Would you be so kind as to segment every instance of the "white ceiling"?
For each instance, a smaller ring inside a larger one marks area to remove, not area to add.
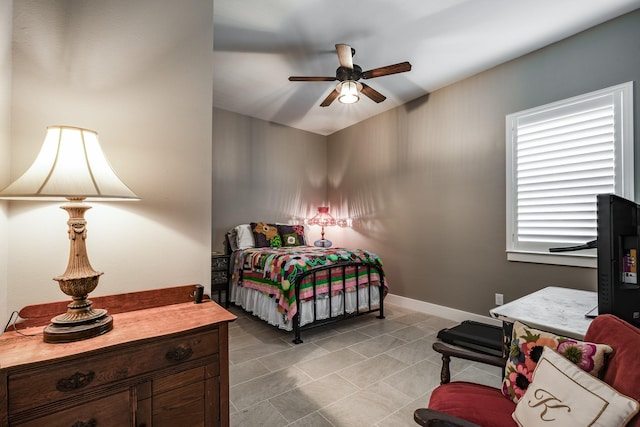
[[[231,111],[323,135],[327,135],[472,75],[572,35],[640,7],[640,0],[214,0],[214,106]],[[334,101],[328,108],[319,106],[338,82],[289,82],[288,76],[334,76],[339,63],[334,47],[335,43],[347,43],[355,49],[354,63],[366,70],[409,60],[413,67],[410,72],[369,79],[365,82],[388,98],[378,105],[363,95],[358,103],[349,105]]]

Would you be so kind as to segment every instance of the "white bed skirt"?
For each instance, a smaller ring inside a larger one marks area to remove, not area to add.
[[[284,330],[291,331],[293,327],[293,321],[288,319],[283,314],[278,312],[277,305],[275,299],[257,290],[238,286],[234,283],[230,283],[230,300],[249,312],[272,325]],[[316,303],[318,312],[315,318],[322,320],[332,317],[336,317],[343,314],[343,293],[331,297],[331,317],[328,312],[329,302],[329,297],[317,298]],[[314,304],[312,300],[302,302],[300,310],[301,327],[314,321]],[[369,311],[369,287],[358,289],[358,299],[360,311]],[[356,292],[348,292],[346,300],[346,311],[349,315],[355,312],[356,302]],[[380,295],[378,286],[372,286],[371,291],[371,309],[378,309]]]

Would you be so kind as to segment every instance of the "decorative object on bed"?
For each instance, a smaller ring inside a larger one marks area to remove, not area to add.
[[[282,245],[286,247],[291,246],[302,246],[306,245],[305,230],[303,225],[288,225],[278,224],[277,226],[278,232],[281,238]]]
[[[67,269],[63,274],[54,278],[63,292],[74,299],[67,307],[67,311],[53,318],[51,324],[44,329],[44,341],[54,343],[78,341],[106,333],[113,328],[113,320],[104,309],[93,309],[91,301],[86,298],[98,285],[99,278],[103,273],[94,270],[90,264],[86,251],[85,240],[87,235],[85,213],[91,206],[84,203],[85,199],[98,200],[135,200],[139,199],[117,176],[109,164],[102,151],[95,131],[70,126],[49,126],[41,150],[29,169],[15,181],[0,192],[0,198],[15,200],[65,200],[69,202],[61,206],[69,215],[68,226],[68,237],[70,241],[70,250]]]
[[[230,300],[258,317],[279,328],[294,332],[294,343],[301,343],[300,334],[301,330],[339,321],[345,318],[378,311],[380,319],[384,318],[383,300],[388,290],[380,258],[374,253],[364,250],[351,250],[339,248],[324,248],[300,245],[296,246],[249,248],[231,253],[232,274],[230,286]],[[304,227],[294,228],[299,239],[304,237]],[[284,235],[290,234],[288,228],[297,226],[282,226]],[[226,235],[230,241],[235,237],[232,230]],[[235,243],[229,242],[228,247],[233,247]]]
[[[277,224],[262,222],[258,223],[254,222],[245,224],[237,225],[227,232],[224,244],[226,245],[226,252],[229,254],[234,251],[258,247],[303,246],[307,244],[306,230],[304,225]],[[296,245],[292,234],[296,234],[298,243]],[[274,228],[277,235],[274,234]],[[257,228],[257,232],[253,230]]]
[[[229,254],[232,251],[240,250],[255,247],[255,242],[252,229],[250,224],[242,224],[235,227],[229,231],[226,239],[225,240],[225,246],[227,243],[230,247],[226,249]]]
[[[321,239],[314,242],[314,246],[328,248],[332,246],[332,242],[324,238],[325,233],[323,229],[327,226],[336,226],[336,221],[329,213],[329,207],[318,207],[318,211],[316,215],[307,222],[311,225],[317,225],[321,226]]]
[[[253,233],[255,247],[282,247],[282,241],[277,228],[276,224],[271,224],[263,222],[257,223],[251,223],[251,229]]]

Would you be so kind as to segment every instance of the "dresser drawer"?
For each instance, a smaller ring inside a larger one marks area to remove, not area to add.
[[[114,383],[127,381],[131,382],[135,377],[197,359],[214,355],[218,348],[218,328],[211,330],[166,338],[129,348],[106,350],[101,354],[69,361],[59,366],[52,364],[46,368],[27,370],[16,373],[10,373],[8,379],[8,404],[10,413],[16,413],[49,403],[72,398],[77,395],[86,393],[98,388]]]
[[[228,281],[228,275],[226,271],[216,271],[211,273],[211,280],[212,284],[226,284]]]
[[[132,425],[133,416],[129,390],[124,391],[75,406],[68,409],[27,421],[21,422],[11,422],[11,426],[20,427],[68,426],[124,427]]]
[[[194,425],[192,420],[205,420],[206,391],[204,379],[177,388],[160,393],[154,395],[152,406],[152,423],[153,427],[166,427],[187,426]]]
[[[212,257],[211,264],[212,271],[227,270],[228,270],[228,265],[229,257],[225,256],[220,256],[222,257]]]

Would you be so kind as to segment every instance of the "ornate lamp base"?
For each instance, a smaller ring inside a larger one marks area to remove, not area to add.
[[[62,343],[88,339],[108,332],[113,329],[113,318],[103,309],[93,309],[91,301],[86,298],[97,286],[102,272],[95,271],[91,266],[88,259],[85,246],[86,232],[84,212],[91,207],[84,204],[81,199],[70,199],[70,203],[64,205],[61,207],[69,213],[69,225],[70,252],[68,266],[64,274],[54,278],[63,292],[73,298],[72,302],[68,304],[66,312],[55,317],[51,320],[51,324],[44,329],[44,341],[50,343]]]
[[[52,323],[44,329],[44,342],[53,343],[64,343],[87,339],[106,333],[113,329],[113,320],[112,316],[106,314],[106,310],[100,310],[105,313],[102,317],[82,323],[71,324],[59,323]],[[51,320],[56,321],[55,318]]]
[[[324,239],[317,240],[314,242],[314,246],[319,247],[328,248],[332,246],[332,242],[330,240],[326,239],[322,238]]]
[[[51,324],[44,329],[44,341],[50,343],[60,343],[71,342],[91,338],[109,332],[113,327],[113,318],[107,314],[107,309],[93,309],[91,300],[87,299],[87,294],[97,286],[101,272],[95,272],[93,276],[77,278],[59,277],[55,278],[59,283],[61,289],[67,294],[73,296],[73,300],[67,305],[67,311],[51,319]]]

